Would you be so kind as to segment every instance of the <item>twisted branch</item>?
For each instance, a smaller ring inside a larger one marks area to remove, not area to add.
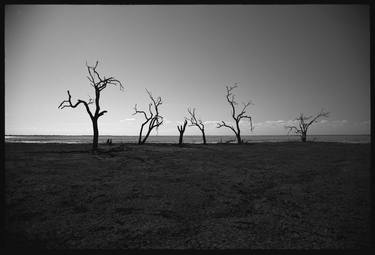
[[[190,115],[190,122],[189,126],[196,126],[202,131],[204,131],[204,125],[201,119],[196,117],[195,110],[195,109],[194,107],[192,111],[191,108],[188,108],[188,112]]]
[[[105,78],[105,75],[103,78],[101,77],[100,76],[96,69],[98,65],[98,61],[97,60],[95,66],[89,66],[86,61],[86,66],[88,70],[89,76],[86,77],[89,79],[91,85],[100,91],[101,91],[107,87],[107,85],[110,85],[119,86],[121,91],[122,90],[125,89],[124,88],[121,82],[113,77]]]
[[[68,100],[63,100],[58,107],[58,109],[62,109],[66,107],[75,108],[80,104],[83,103],[86,109],[86,110],[92,119],[93,117],[93,115],[90,110],[89,107],[90,104],[93,104],[93,101],[90,97],[89,102],[83,101],[85,100],[78,99],[76,103],[74,104],[72,104],[70,91],[69,90],[67,91],[68,95]]]

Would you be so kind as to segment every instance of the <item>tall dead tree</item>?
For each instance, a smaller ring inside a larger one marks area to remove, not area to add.
[[[192,111],[190,110],[192,109],[188,108],[188,112],[190,115],[190,122],[189,126],[197,126],[200,130],[202,132],[203,144],[206,144],[205,130],[203,129],[205,128],[203,123],[201,119],[196,117],[195,110],[195,108],[194,107]]]
[[[183,135],[185,131],[187,123],[187,121],[185,118],[184,123],[183,125],[178,125],[177,127],[180,135],[179,138],[179,144],[181,145],[183,142]]]
[[[232,94],[232,90],[237,87],[236,83],[235,85],[230,87],[226,86],[227,92],[226,98],[231,107],[232,117],[234,119],[236,127],[232,127],[234,126],[228,124],[223,121],[221,123],[217,123],[217,128],[226,127],[230,129],[234,132],[237,139],[237,143],[240,144],[243,142],[241,138],[241,132],[239,124],[242,118],[243,119],[249,119],[250,125],[250,130],[252,131],[253,129],[252,120],[251,116],[245,115],[247,107],[252,104],[250,100],[247,104],[243,103],[243,107],[241,111],[238,113],[236,113],[236,107],[237,103],[234,99],[234,95]]]
[[[306,142],[307,140],[307,133],[308,129],[311,125],[312,124],[317,122],[319,118],[325,117],[329,117],[329,112],[326,112],[322,109],[318,114],[310,116],[306,116],[302,113],[300,113],[299,117],[298,117],[294,120],[297,121],[297,125],[288,125],[284,127],[288,129],[288,134],[293,131],[300,136],[302,142]]]
[[[93,130],[93,139],[92,150],[96,152],[98,145],[98,139],[99,135],[98,124],[98,119],[108,111],[101,111],[100,104],[100,97],[101,91],[105,89],[108,85],[119,86],[121,91],[123,88],[121,82],[113,77],[106,78],[105,76],[101,77],[97,70],[98,62],[97,60],[95,66],[90,66],[86,63],[87,68],[89,76],[87,76],[91,86],[95,89],[95,100],[90,98],[88,102],[80,99],[78,99],[74,105],[71,100],[71,95],[69,90],[67,91],[68,99],[61,102],[61,103],[57,108],[62,109],[66,107],[75,108],[79,105],[83,104],[92,122]],[[89,105],[95,103],[95,110],[92,114]]]
[[[159,126],[162,125],[163,121],[163,117],[159,114],[159,107],[162,103],[161,97],[157,97],[156,101],[151,93],[146,89],[147,92],[152,102],[150,103],[149,104],[149,116],[145,111],[139,110],[137,108],[137,103],[134,108],[135,112],[133,115],[140,113],[143,114],[146,120],[142,123],[140,130],[138,142],[138,144],[144,144],[149,136],[151,132],[155,127],[157,130]],[[143,130],[145,125],[147,125],[148,123],[148,130],[142,140],[142,138]]]

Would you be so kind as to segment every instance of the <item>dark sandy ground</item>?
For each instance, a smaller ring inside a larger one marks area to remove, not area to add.
[[[89,153],[90,145],[48,144],[5,144],[6,247],[67,248],[116,248],[229,249],[331,248],[336,249],[370,247],[370,144],[308,143],[283,142],[279,143],[187,145],[182,146],[167,144],[137,145],[133,144],[101,146],[102,151],[96,155]]]

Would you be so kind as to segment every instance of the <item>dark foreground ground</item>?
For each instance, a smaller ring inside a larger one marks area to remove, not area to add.
[[[370,201],[369,194],[370,144],[306,143],[285,142],[281,143],[189,145],[182,146],[163,144],[144,145],[102,146],[102,152],[96,155],[89,153],[90,145],[48,144],[5,144],[6,235],[8,247],[67,248],[201,248],[205,249],[300,248],[364,248],[370,246],[369,227]]]

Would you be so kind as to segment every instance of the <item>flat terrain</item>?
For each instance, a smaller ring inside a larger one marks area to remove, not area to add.
[[[291,248],[362,248],[370,246],[370,144],[309,143],[283,142],[283,143],[184,145],[161,144],[143,145],[130,144],[109,146],[101,145],[101,152],[92,155],[89,144],[5,144],[5,164],[6,234],[8,247],[69,248],[161,248],[181,249],[190,248],[214,249]]]

